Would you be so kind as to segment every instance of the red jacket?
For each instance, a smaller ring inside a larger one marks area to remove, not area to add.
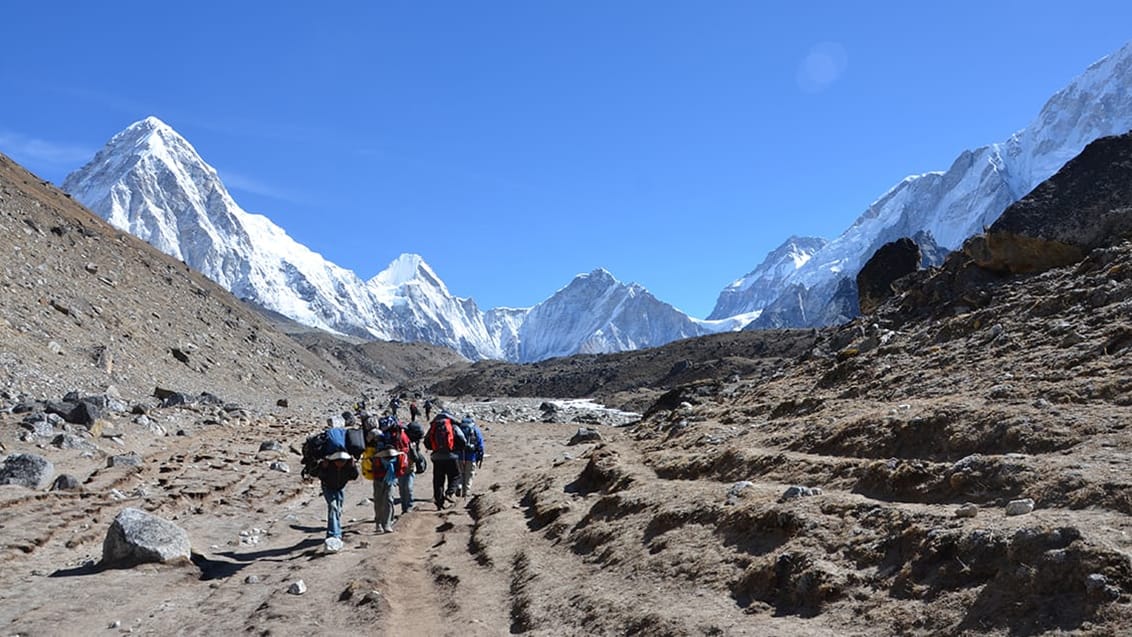
[[[394,476],[399,478],[408,474],[413,470],[409,455],[410,443],[409,439],[403,428],[399,426],[395,426],[382,434],[377,448],[393,448],[402,453],[393,458],[395,470]],[[385,478],[385,462],[378,462],[374,467],[376,479]],[[386,460],[383,458],[375,458],[375,460]]]

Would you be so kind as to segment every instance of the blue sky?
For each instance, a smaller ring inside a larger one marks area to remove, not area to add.
[[[906,175],[947,168],[961,150],[1003,140],[1032,120],[1049,97],[1092,63],[1132,39],[1132,3],[1112,1],[955,1],[944,3],[746,0],[390,2],[39,2],[8,4],[0,26],[0,151],[58,184],[119,130],[153,114],[183,134],[219,172],[242,207],[269,217],[323,256],[369,279],[403,251],[422,254],[456,295],[474,298],[481,308],[533,305],[581,274],[602,266],[624,282],[634,281],[693,316],[706,317],[723,287],[748,272],[791,234],[835,237],[874,200]]]

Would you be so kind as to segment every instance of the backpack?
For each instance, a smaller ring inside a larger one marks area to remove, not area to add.
[[[425,431],[422,425],[415,421],[410,421],[405,428],[406,433],[412,443],[417,443],[424,439]]]
[[[432,422],[426,441],[426,446],[435,452],[450,452],[457,451],[456,447],[458,439],[453,431],[453,427],[457,426],[450,416],[442,414],[437,416]]]
[[[325,432],[319,432],[308,437],[303,443],[301,449],[301,462],[303,466],[302,473],[304,477],[309,476],[314,477],[318,477],[318,462],[324,456],[320,453],[325,443]]]
[[[346,450],[356,459],[360,457],[365,450],[366,446],[365,434],[361,428],[352,428],[345,430],[345,442]]]
[[[346,429],[338,427],[339,428],[331,428],[325,431],[325,441],[321,450],[321,457],[324,458],[332,454],[340,452],[348,452]]]
[[[329,429],[310,435],[304,442],[301,449],[301,462],[303,466],[302,476],[319,477],[319,461],[334,453],[345,451],[349,452],[347,445],[347,434],[344,428],[330,428]]]

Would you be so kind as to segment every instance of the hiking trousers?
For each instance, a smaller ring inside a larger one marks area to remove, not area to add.
[[[396,482],[390,483],[383,477],[373,480],[373,494],[376,526],[379,531],[389,531],[392,527],[394,512],[394,489]]]
[[[475,461],[463,460],[460,465],[461,473],[459,494],[465,497],[469,496],[477,466]]]
[[[438,459],[434,457],[433,462],[434,473],[433,478],[433,490],[434,500],[438,509],[443,508],[445,496],[454,494],[459,487],[459,461],[455,458],[448,458]]]
[[[400,501],[400,505],[402,514],[407,513],[413,508],[413,492],[414,474],[411,466],[406,475],[397,478]]]
[[[322,491],[328,507],[327,518],[327,537],[333,537],[341,539],[342,535],[341,519],[341,515],[344,499],[344,488],[336,489],[328,488],[324,486]]]

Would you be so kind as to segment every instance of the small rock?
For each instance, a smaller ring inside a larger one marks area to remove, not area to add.
[[[960,518],[973,518],[977,516],[978,510],[977,504],[969,503],[965,503],[956,510],[955,517]]]
[[[753,487],[755,483],[748,481],[741,481],[735,483],[729,488],[725,502],[728,505],[733,505],[737,504],[742,492],[748,488]]]
[[[66,490],[76,490],[81,487],[81,483],[76,477],[69,474],[60,474],[54,481],[50,489],[51,491]]]
[[[820,495],[822,494],[822,489],[815,487],[807,487],[798,485],[794,485],[787,488],[787,489],[780,498],[781,501],[785,501],[802,497],[806,497]]]
[[[261,443],[259,450],[260,452],[269,451],[277,452],[281,452],[284,450],[282,445],[278,441],[272,440],[266,440]]]
[[[308,591],[307,586],[304,581],[301,579],[292,583],[289,587],[287,592],[294,595],[301,595]]]
[[[142,466],[142,459],[140,455],[130,452],[132,453],[110,456],[107,460],[107,467],[115,467],[119,466],[138,467]]]
[[[259,576],[255,575],[250,575],[245,578],[244,582],[247,584],[256,584],[261,581]]]
[[[1022,515],[1030,513],[1034,510],[1035,503],[1033,499],[1027,498],[1010,501],[1006,508],[1006,516],[1013,516]]]
[[[1109,584],[1107,577],[1102,574],[1094,573],[1087,576],[1085,581],[1087,594],[1092,599],[1106,601],[1115,601],[1120,598],[1121,594],[1120,588]]]
[[[276,400],[276,406],[280,407],[285,408],[289,407],[289,403],[288,399],[284,398],[283,398]]]
[[[285,473],[290,473],[291,471],[289,466],[287,463],[280,461],[274,461],[269,465],[269,469]]]

